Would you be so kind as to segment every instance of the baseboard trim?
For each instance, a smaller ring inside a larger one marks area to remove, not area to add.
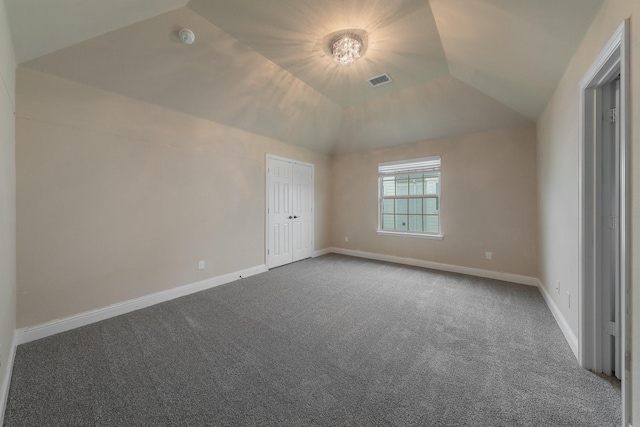
[[[537,287],[539,282],[537,278],[513,274],[460,266],[453,265],[421,260],[367,252],[333,247],[327,251],[335,253],[352,256],[388,262],[427,268],[488,278]]]
[[[312,257],[317,257],[325,255],[331,253],[331,248],[324,248],[326,249],[317,250],[313,253]]]
[[[578,339],[569,326],[567,321],[549,293],[547,291],[543,283],[539,281],[538,287],[546,303],[555,319],[577,360],[579,360],[579,356]]]
[[[16,351],[17,344],[17,340],[16,333],[15,333],[11,344],[10,345],[9,357],[7,361],[7,374],[4,379],[0,387],[0,426],[4,425],[4,418],[8,397],[9,389],[11,382],[12,374]]]
[[[184,296],[228,283],[238,279],[252,276],[266,271],[266,265],[263,264],[242,270],[174,288],[93,310],[34,326],[16,330],[16,345],[23,344],[100,321]]]

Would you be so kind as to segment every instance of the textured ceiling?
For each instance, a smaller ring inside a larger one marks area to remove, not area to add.
[[[449,71],[435,20],[427,0],[376,0],[360,1],[326,0],[319,2],[292,0],[281,0],[277,2],[255,0],[243,1],[225,1],[191,0],[189,7],[220,28],[289,72],[342,106],[347,106],[381,96],[448,75]],[[336,64],[325,52],[327,48],[323,42],[324,36],[346,28],[364,29],[368,35],[368,45],[366,53],[357,63],[347,66]],[[394,83],[373,90],[366,81],[385,72],[392,76]]]
[[[15,53],[18,64],[122,27],[184,6],[189,0],[26,0],[5,0],[9,16]]]
[[[199,117],[323,152],[359,151],[477,131],[517,126],[535,121],[550,98],[568,62],[602,2],[601,0],[329,0],[321,2],[289,0],[109,0],[6,0],[16,56],[23,66]],[[334,63],[327,55],[327,34],[347,28],[365,30],[369,42],[365,56],[349,67]],[[196,32],[196,42],[189,46],[179,43],[175,33],[183,26]],[[385,72],[390,74],[394,82],[372,89],[365,80]]]

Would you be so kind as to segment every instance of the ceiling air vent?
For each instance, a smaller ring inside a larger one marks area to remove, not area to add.
[[[388,74],[386,73],[383,74],[369,79],[368,82],[371,86],[371,87],[375,87],[392,82],[392,80]]]

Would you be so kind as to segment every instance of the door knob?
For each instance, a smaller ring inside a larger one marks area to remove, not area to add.
[[[290,216],[289,215],[288,219],[292,219],[294,217]]]
[[[293,218],[299,218],[299,216],[294,215]]]

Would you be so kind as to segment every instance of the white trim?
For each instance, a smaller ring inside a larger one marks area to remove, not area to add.
[[[363,258],[414,266],[451,272],[499,280],[537,287],[539,282],[537,278],[513,274],[460,266],[439,263],[428,261],[367,252],[334,247],[331,247],[330,252]]]
[[[317,250],[313,253],[312,257],[317,257],[325,255],[331,253],[331,252],[330,248],[324,248],[326,249]]]
[[[307,162],[295,159],[289,158],[284,157],[267,153],[266,156],[267,159],[274,159],[291,163],[295,163],[310,166],[314,166],[314,164],[312,163]]]
[[[613,64],[607,64],[611,59],[617,49],[619,49],[626,32],[625,29],[628,19],[621,23],[609,40],[596,59],[589,68],[579,83],[579,87],[583,89],[592,86],[598,85],[604,82],[607,76],[606,75],[602,78],[596,79],[600,74],[602,69],[611,69]]]
[[[579,360],[579,350],[578,339],[574,332],[571,329],[566,319],[552,298],[547,291],[544,285],[539,281],[538,287],[547,305],[554,317],[564,336],[576,358],[576,360]]]
[[[379,163],[378,168],[379,177],[413,174],[426,174],[435,171],[440,171],[441,160],[441,156],[433,156],[429,157]]]
[[[381,235],[403,237],[417,238],[426,239],[439,240],[443,240],[443,235],[420,233],[405,232],[397,231],[388,231],[378,230],[376,234]]]
[[[35,326],[20,329],[16,331],[16,345],[22,344],[43,338],[100,321],[144,308],[228,283],[238,279],[252,276],[266,271],[266,265],[260,265],[186,285],[140,297],[101,308],[81,313]]]
[[[630,241],[627,237],[631,228],[630,153],[631,140],[630,97],[630,19],[625,19],[616,30],[579,83],[579,182],[579,244],[580,248],[579,267],[579,362],[583,368],[599,370],[601,360],[598,352],[599,344],[599,323],[596,318],[600,313],[597,305],[596,254],[595,236],[598,225],[593,211],[594,201],[594,185],[587,178],[593,178],[593,151],[598,139],[595,117],[601,113],[598,109],[598,91],[619,72],[620,76],[620,110],[618,115],[620,122],[620,261],[620,305],[621,309],[620,324],[622,387],[622,419],[624,424],[631,418],[631,381],[629,368],[626,364],[630,349],[628,334],[631,321],[627,314],[629,302],[627,298],[630,288],[630,272],[631,258]]]
[[[8,397],[9,389],[11,382],[12,374],[16,351],[17,345],[17,338],[15,332],[12,341],[10,345],[9,357],[7,361],[7,374],[4,379],[4,380],[0,386],[0,426],[4,425],[4,416]]]

